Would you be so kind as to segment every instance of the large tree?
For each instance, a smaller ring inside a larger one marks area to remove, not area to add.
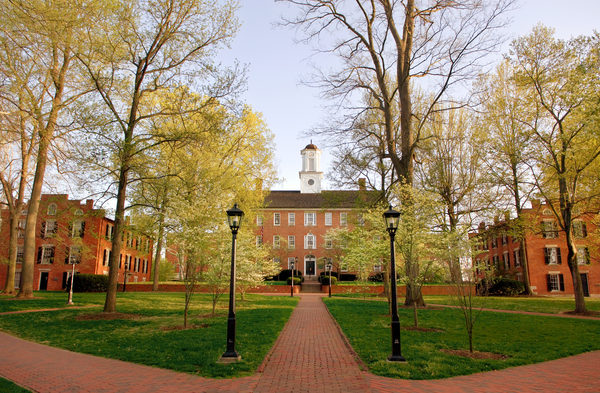
[[[112,244],[112,253],[109,262],[109,284],[104,308],[105,312],[116,312],[117,268],[119,255],[121,251],[128,186],[131,181],[131,168],[136,165],[136,156],[150,146],[165,142],[168,138],[150,138],[147,132],[150,128],[149,121],[154,118],[179,115],[197,109],[172,106],[156,105],[156,98],[166,91],[189,83],[193,87],[205,87],[204,95],[214,99],[226,96],[238,87],[239,72],[221,72],[211,63],[216,50],[227,45],[237,30],[238,24],[234,14],[238,4],[234,1],[168,0],[151,1],[130,0],[120,4],[104,22],[105,34],[100,40],[92,45],[86,53],[79,56],[79,60],[87,70],[88,78],[97,94],[97,106],[106,120],[105,128],[119,135],[118,143],[109,147],[118,165],[116,193],[115,232]],[[194,90],[178,89],[179,94],[193,94]]]
[[[528,116],[522,120],[531,132],[536,154],[531,158],[537,169],[534,173],[536,188],[549,205],[567,242],[568,252],[568,265],[571,272],[574,290],[576,313],[585,314],[586,310],[582,283],[577,260],[577,249],[574,239],[573,224],[578,212],[597,205],[598,198],[597,187],[581,181],[592,175],[588,172],[596,168],[595,164],[600,156],[600,90],[598,82],[600,75],[600,33],[588,37],[582,36],[565,41],[554,38],[552,29],[537,25],[530,34],[513,41],[511,52],[511,64],[515,69],[515,81],[528,98],[527,105]]]
[[[500,41],[496,33],[506,24],[500,17],[512,5],[513,0],[488,1],[474,0],[457,1],[437,0],[433,1],[355,0],[278,0],[296,5],[300,11],[299,17],[284,21],[289,25],[297,27],[306,34],[305,40],[317,43],[319,52],[335,55],[339,66],[330,70],[320,69],[309,83],[323,90],[323,96],[336,101],[337,122],[329,122],[334,125],[320,130],[319,135],[341,141],[347,141],[358,120],[365,111],[374,110],[381,114],[384,139],[384,157],[390,159],[398,181],[413,186],[414,158],[421,140],[421,130],[435,111],[446,101],[452,102],[448,94],[479,69],[481,59],[496,48]],[[418,86],[427,91],[429,99],[418,106],[413,105],[415,94],[419,94]],[[370,97],[362,104],[356,103],[356,95]],[[423,299],[413,299],[413,294],[407,293],[410,302]]]

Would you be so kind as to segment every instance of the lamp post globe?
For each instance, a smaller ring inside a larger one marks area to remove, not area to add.
[[[326,265],[326,268],[329,272],[329,296],[331,299],[331,287],[332,283],[331,282],[332,266],[332,262],[330,261],[328,261]]]
[[[219,360],[220,363],[232,363],[241,360],[241,357],[235,349],[236,329],[235,304],[235,295],[236,291],[235,287],[236,275],[236,244],[237,234],[243,220],[244,212],[239,208],[237,203],[235,203],[234,207],[228,210],[227,212],[228,223],[232,233],[232,255],[230,281],[229,310],[227,325],[227,348]]]
[[[391,328],[392,348],[392,354],[388,357],[388,361],[396,361],[405,362],[406,360],[401,354],[401,330],[398,313],[397,298],[397,278],[395,262],[395,235],[399,225],[400,217],[401,213],[392,209],[391,204],[389,210],[385,211],[383,215],[386,225],[386,229],[390,236],[390,264],[391,266],[390,273],[392,309]]]
[[[290,262],[291,272],[291,297],[295,296],[294,295],[294,270],[296,265],[297,257],[293,260]]]

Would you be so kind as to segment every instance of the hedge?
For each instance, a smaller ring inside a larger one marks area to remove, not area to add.
[[[322,285],[329,285],[329,276],[323,276],[319,278]],[[338,280],[337,279],[336,277],[332,276],[331,279],[331,285],[337,285]]]
[[[109,279],[108,275],[81,274],[75,274],[73,284],[73,291],[78,293],[87,292],[107,292]],[[66,290],[68,291],[70,290],[71,282],[71,278],[68,279]]]
[[[286,270],[282,270],[278,275],[277,281],[287,281],[288,278],[292,276],[292,270],[290,269],[284,269]],[[300,271],[296,270],[294,270],[294,276],[297,277],[301,277],[302,275],[302,273]]]

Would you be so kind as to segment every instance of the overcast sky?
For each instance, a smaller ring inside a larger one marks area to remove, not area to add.
[[[269,0],[241,0],[242,8],[238,13],[242,26],[230,50],[223,51],[219,57],[223,64],[231,64],[234,58],[249,65],[248,88],[242,99],[256,111],[262,113],[271,131],[275,134],[276,152],[276,161],[279,177],[285,179],[274,189],[299,190],[300,186],[298,175],[301,162],[300,151],[311,141],[307,138],[300,139],[300,134],[323,122],[325,103],[318,98],[318,90],[304,86],[299,83],[301,77],[310,73],[308,58],[311,53],[311,47],[294,43],[295,31],[274,26],[282,14],[289,15],[294,14],[294,8]],[[522,0],[518,9],[509,14],[513,21],[506,31],[507,37],[515,37],[526,34],[539,22],[556,29],[556,37],[565,39],[579,35],[591,35],[594,29],[600,30],[598,19],[600,15],[600,0]],[[322,171],[329,172],[330,152],[323,148]],[[502,52],[508,51],[508,44],[504,44]],[[323,188],[330,189],[326,181]]]

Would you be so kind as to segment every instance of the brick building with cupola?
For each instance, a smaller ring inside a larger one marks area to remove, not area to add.
[[[567,261],[568,250],[564,231],[561,230],[548,204],[533,200],[531,208],[522,210],[529,228],[525,231],[526,256],[528,263],[528,276],[533,293],[539,295],[574,295],[572,278]],[[496,275],[524,281],[522,259],[523,242],[517,237],[513,236],[509,220],[497,221],[492,225],[480,224],[477,233],[470,236],[479,238],[475,260],[481,266],[494,267]],[[600,296],[600,257],[598,246],[594,244],[588,235],[596,229],[593,220],[595,214],[575,212],[576,218],[573,225],[573,237],[577,252],[576,256],[585,296]]]
[[[61,290],[66,288],[66,283],[72,272],[72,264],[75,264],[75,273],[108,275],[108,257],[111,252],[114,223],[112,219],[105,217],[105,211],[101,209],[94,209],[93,200],[89,199],[85,201],[69,200],[67,195],[53,195],[43,194],[41,198],[40,209],[37,217],[34,270],[33,290]],[[133,230],[124,231],[124,242],[119,262],[119,284],[127,277],[128,282],[141,282],[150,281],[150,277],[153,244],[150,238]],[[3,208],[0,212],[0,260],[4,262],[8,261],[9,223],[9,211]],[[25,209],[18,222],[18,238],[15,286],[19,287],[24,248],[24,236],[27,210]],[[4,288],[8,267],[0,263],[0,290]]]
[[[330,250],[333,246],[326,236],[327,231],[334,228],[353,227],[357,221],[360,209],[376,203],[382,193],[366,190],[364,179],[359,179],[359,190],[322,190],[321,151],[312,142],[301,151],[302,165],[299,173],[300,183],[300,191],[271,191],[265,200],[265,207],[254,220],[258,227],[256,235],[257,244],[263,243],[272,245],[275,254],[280,250],[279,257],[274,257],[274,263],[280,263],[282,269],[290,269],[290,262],[298,260],[294,270],[299,270],[308,281],[315,280],[324,269],[325,260],[331,255]],[[343,265],[336,268],[341,272],[345,271]]]

